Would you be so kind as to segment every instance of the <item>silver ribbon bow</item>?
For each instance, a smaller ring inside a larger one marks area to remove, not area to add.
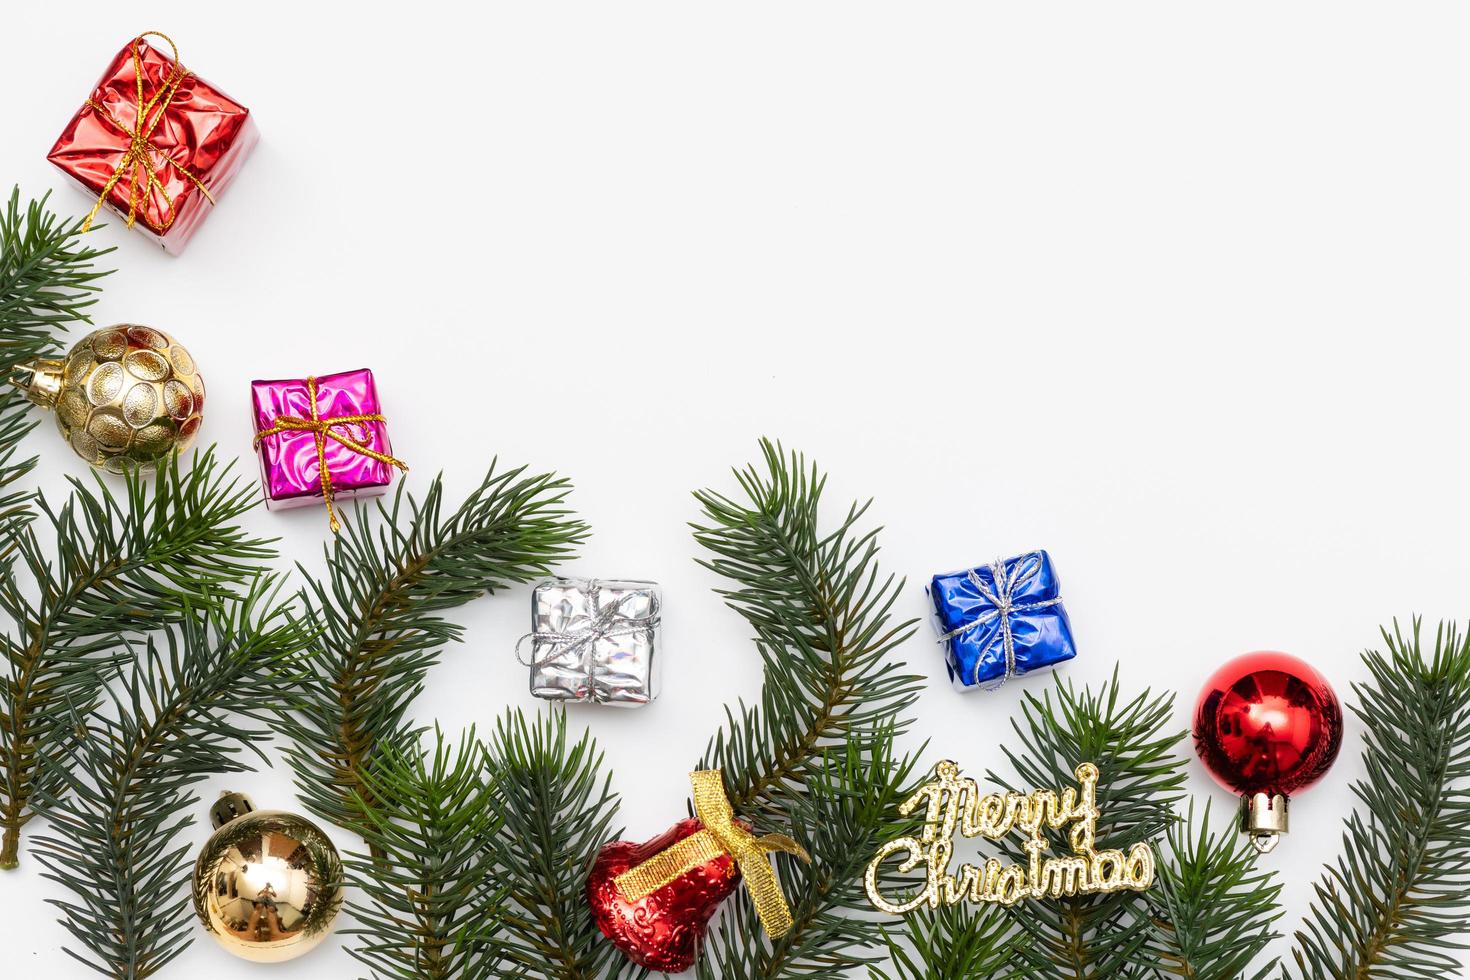
[[[1011,626],[1011,615],[1023,614],[1061,604],[1061,597],[1029,603],[1015,603],[1014,597],[1017,590],[1039,574],[1042,566],[1041,552],[1037,551],[1016,558],[1008,572],[1005,559],[997,559],[989,564],[994,587],[988,586],[976,570],[968,571],[967,578],[980,596],[991,604],[991,608],[969,623],[943,634],[938,642],[947,643],[952,639],[993,622],[1000,623],[996,632],[978,654],[971,680],[971,684],[978,684],[980,670],[997,639],[1003,643],[1006,669],[1003,677],[983,690],[997,690],[1016,673],[1014,638]]]
[[[643,597],[644,593],[630,592],[605,608],[601,602],[602,585],[597,579],[590,579],[587,591],[591,620],[586,626],[571,631],[535,630],[520,637],[515,648],[516,659],[525,667],[538,668],[580,651],[582,672],[587,675],[589,692],[594,702],[605,701],[606,697],[591,680],[594,664],[595,643],[598,639],[635,634],[656,628],[661,622],[660,599],[656,591],[650,595],[650,612],[642,616],[629,616],[623,613],[623,603]],[[529,640],[533,643],[546,643],[552,645],[544,655],[527,660],[522,654],[522,645]]]

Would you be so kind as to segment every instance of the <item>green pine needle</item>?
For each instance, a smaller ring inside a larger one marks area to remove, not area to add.
[[[499,922],[502,887],[480,877],[499,856],[488,790],[477,790],[460,816],[434,809],[437,802],[469,791],[471,781],[497,776],[502,760],[480,759],[465,746],[452,764],[441,743],[430,761],[414,749],[421,731],[410,719],[411,706],[446,644],[459,640],[463,629],[443,615],[477,597],[549,574],[586,537],[587,527],[564,506],[570,485],[550,475],[526,475],[523,468],[497,473],[494,467],[460,506],[446,513],[442,481],[436,477],[421,502],[400,488],[388,506],[361,507],[327,549],[328,576],[310,580],[302,598],[317,638],[304,687],[284,717],[301,799],[312,813],[364,835],[371,858],[354,866],[371,901],[358,907],[363,942],[352,952],[380,976],[467,977],[508,975],[503,954],[484,940]],[[459,818],[487,821],[451,849],[446,831]],[[508,752],[518,744],[503,726],[496,747]]]
[[[962,904],[955,906],[943,906],[936,910],[921,909],[907,916],[903,927],[896,931],[882,930],[891,963],[887,969],[877,966],[869,967],[869,980],[969,980],[1010,975],[1008,967],[1019,937],[1002,909],[994,904],[980,907]]]
[[[65,952],[112,980],[142,980],[155,974],[190,946],[195,930],[190,906],[191,848],[181,839],[200,803],[189,787],[212,774],[249,770],[240,753],[249,746],[264,762],[268,759],[255,744],[271,736],[272,704],[286,697],[295,680],[296,660],[307,638],[285,609],[275,608],[276,587],[260,578],[238,600],[187,613],[162,632],[162,643],[151,640],[111,697],[111,711],[84,710],[92,706],[71,704],[66,738],[42,756],[47,777],[38,781],[34,805],[48,820],[49,832],[36,840],[33,850],[48,878],[72,892],[73,899],[53,901],[76,945]]]
[[[0,389],[0,567],[7,566],[15,555],[14,542],[21,529],[36,516],[32,505],[34,494],[31,490],[14,489],[14,485],[29,474],[36,464],[36,457],[17,458],[20,440],[36,425],[36,419],[27,401],[13,388]]]
[[[126,653],[120,637],[177,621],[211,595],[228,597],[257,575],[260,563],[275,556],[267,541],[249,536],[236,522],[254,503],[256,491],[217,463],[212,451],[196,455],[187,465],[172,459],[149,481],[137,474],[126,477],[119,495],[99,474],[89,480],[71,479],[72,493],[58,509],[38,495],[33,505],[39,516],[16,530],[6,563],[0,565],[0,607],[14,627],[0,637],[4,676],[0,688],[0,827],[5,832],[0,867],[16,867],[22,829],[32,816],[31,799],[42,787],[38,761],[54,747],[68,704],[83,711],[94,702]]]
[[[1256,851],[1231,821],[1219,832],[1211,831],[1208,806],[1197,823],[1192,802],[1187,820],[1170,828],[1158,868],[1158,882],[1145,896],[1151,936],[1140,964],[1151,965],[1159,977],[1193,980],[1261,980],[1276,968],[1276,959],[1248,973],[1250,965],[1278,935],[1271,926],[1281,913],[1278,901],[1281,888],[1273,873],[1256,868]]]
[[[17,364],[54,352],[61,346],[57,335],[75,321],[91,323],[85,311],[97,300],[98,280],[111,273],[94,269],[94,262],[113,249],[96,250],[78,245],[82,220],[63,221],[44,207],[50,194],[22,209],[17,186],[0,214],[0,385],[6,386],[0,393],[0,503],[0,569],[13,561],[15,537],[35,515],[30,492],[10,489],[34,468],[35,458],[17,458],[17,447],[23,437],[36,425],[37,414],[7,381]]]
[[[1344,855],[1324,872],[1303,928],[1296,935],[1293,975],[1314,980],[1417,980],[1458,975],[1460,966],[1452,951],[1465,948],[1462,936],[1470,930],[1470,697],[1470,643],[1453,626],[1441,624],[1436,631],[1433,654],[1427,657],[1421,646],[1421,622],[1416,618],[1407,637],[1398,629],[1382,631],[1388,654],[1368,650],[1364,656],[1372,681],[1352,686],[1358,702],[1353,710],[1363,725],[1366,777],[1353,785],[1361,807],[1345,820]]]
[[[867,963],[880,937],[851,914],[866,907],[861,870],[890,830],[912,774],[913,760],[895,758],[892,742],[912,721],[908,713],[924,684],[892,654],[915,633],[915,621],[893,623],[891,614],[905,584],[878,569],[878,529],[859,528],[868,505],[853,505],[832,528],[822,527],[821,500],[826,478],[802,456],[762,439],[763,464],[734,472],[743,494],[740,500],[709,489],[695,494],[705,518],[693,526],[696,541],[713,556],[700,563],[733,583],[719,594],[752,626],[765,675],[759,707],[727,708],[727,726],[711,741],[698,768],[721,768],[733,808],[761,831],[788,831],[808,848],[814,859],[812,866],[777,857],[795,924],[786,936],[770,944],[754,918],[753,906],[744,895],[729,905],[697,966],[701,978],[838,978]]]
[[[819,512],[825,477],[797,453],[786,454],[779,445],[762,439],[764,469],[752,466],[734,472],[745,498],[738,501],[710,489],[694,494],[704,510],[704,522],[693,526],[696,541],[714,556],[700,563],[734,583],[719,594],[751,624],[766,673],[759,707],[727,708],[727,724],[706,749],[700,768],[722,768],[734,810],[758,818],[761,809],[779,815],[791,799],[803,796],[808,778],[820,772],[825,748],[904,729],[924,681],[890,655],[915,632],[914,620],[893,624],[890,614],[904,587],[903,581],[878,569],[877,529],[859,530],[867,505],[854,505],[831,530],[820,527]]]
[[[363,832],[371,853],[348,858],[348,878],[366,898],[351,908],[360,925],[347,933],[359,941],[348,951],[382,980],[486,980],[504,975],[507,965],[498,952],[494,935],[507,890],[497,876],[494,843],[503,823],[485,747],[469,732],[453,750],[436,729],[431,753],[420,747],[417,739],[382,750],[375,772],[367,776],[376,805],[363,808],[369,820]]]
[[[294,744],[287,750],[296,770],[301,800],[312,813],[348,829],[362,829],[364,808],[377,802],[371,778],[380,745],[392,745],[418,730],[406,719],[428,672],[447,644],[458,641],[463,629],[442,615],[485,594],[546,575],[584,539],[588,529],[563,506],[570,485],[550,475],[527,476],[522,468],[497,473],[494,465],[481,483],[457,508],[445,513],[442,479],[436,477],[421,502],[399,487],[390,504],[358,508],[326,550],[327,578],[315,579],[303,568],[309,583],[302,600],[320,639],[303,692],[284,722]]]
[[[602,845],[622,833],[611,825],[619,805],[595,742],[585,733],[575,744],[569,743],[564,710],[557,708],[529,723],[519,711],[511,711],[498,722],[489,750],[504,827],[497,844],[502,877],[511,890],[504,916],[502,953],[514,967],[505,976],[562,980],[591,980],[626,975],[641,976],[647,973],[631,967],[616,948],[601,937],[588,906],[585,887],[591,864]]]
[[[1148,690],[1130,699],[1123,696],[1116,670],[1112,679],[1095,692],[1058,679],[1042,697],[1024,693],[1020,718],[1011,722],[1021,749],[1002,747],[1016,774],[1016,783],[990,772],[988,779],[1006,789],[1021,792],[1044,787],[1062,788],[1075,784],[1075,766],[1092,761],[1100,770],[1097,835],[1110,848],[1126,850],[1136,842],[1159,840],[1173,823],[1185,779],[1184,762],[1176,751],[1185,733],[1171,730],[1174,694],[1152,695]],[[1019,904],[1012,909],[1014,919],[1027,938],[1018,947],[1018,966],[1025,966],[1027,976],[1060,980],[1109,980],[1146,975],[1136,965],[1150,935],[1139,892],[1123,891]],[[1065,831],[1049,833],[1053,853],[1069,853],[1070,845]],[[1003,845],[1015,862],[1024,860],[1018,843],[1008,840]]]
[[[91,323],[85,311],[96,301],[97,280],[111,273],[95,269],[95,261],[113,249],[95,249],[79,244],[82,219],[62,220],[45,208],[49,194],[22,209],[17,186],[0,216],[0,384],[17,364],[53,352],[60,346],[56,334],[73,322]]]

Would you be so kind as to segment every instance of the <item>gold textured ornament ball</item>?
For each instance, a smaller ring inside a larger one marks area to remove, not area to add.
[[[210,809],[215,831],[196,862],[193,883],[195,909],[206,930],[229,952],[250,962],[267,963],[289,961],[315,948],[330,932],[342,905],[343,868],[335,846],[314,823],[284,811],[256,811],[247,796],[227,793]]]
[[[205,389],[191,354],[166,333],[149,327],[124,324],[97,330],[78,341],[64,358],[44,358],[19,366],[10,379],[34,403],[54,410],[58,427],[73,449],[88,463],[117,473],[156,463],[190,446],[201,424]]]

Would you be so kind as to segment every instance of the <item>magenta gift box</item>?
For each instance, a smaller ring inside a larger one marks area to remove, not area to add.
[[[323,490],[316,433],[309,431],[283,431],[260,438],[258,448],[267,507],[275,511],[322,502]],[[383,494],[392,481],[393,466],[361,454],[331,438],[323,438],[323,450],[334,497],[339,500]],[[363,369],[315,377],[317,418],[328,421],[345,416],[381,414],[372,371]],[[314,409],[307,378],[251,382],[255,430],[258,434],[273,428],[282,415],[311,420]],[[392,456],[386,425],[383,421],[361,421],[342,424],[335,429],[342,435],[384,455]]]

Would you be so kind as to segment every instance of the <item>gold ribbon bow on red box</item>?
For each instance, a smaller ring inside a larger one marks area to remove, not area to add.
[[[137,112],[134,126],[126,125],[109,109],[89,97],[86,104],[102,115],[129,138],[128,148],[103,187],[96,202],[82,224],[82,232],[88,231],[116,185],[125,178],[129,179],[129,207],[125,222],[129,228],[133,226],[148,192],[155,190],[167,205],[166,218],[156,223],[150,220],[145,207],[143,221],[158,234],[166,233],[176,217],[174,201],[158,178],[159,166],[170,166],[187,179],[213,204],[214,198],[198,176],[150,142],[152,134],[164,117],[182,82],[191,75],[181,64],[177,47],[167,35],[156,31],[147,31],[135,38],[130,47],[135,71]],[[141,51],[145,37],[159,37],[171,47],[173,69],[151,98],[145,97],[144,70]]]

